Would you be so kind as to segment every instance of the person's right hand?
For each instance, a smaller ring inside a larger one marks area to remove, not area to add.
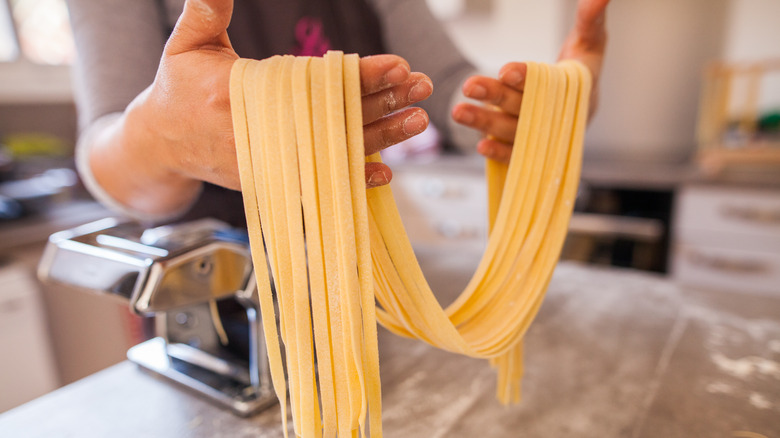
[[[90,161],[93,172],[101,185],[117,200],[135,209],[151,214],[164,214],[187,205],[198,193],[202,180],[236,190],[240,190],[229,100],[229,78],[232,64],[238,57],[231,45],[226,31],[232,14],[233,0],[187,0],[182,14],[165,48],[154,82],[129,105],[118,131],[120,135],[112,147],[93,148]],[[423,109],[405,107],[428,97],[432,91],[432,83],[428,77],[420,73],[411,73],[408,63],[400,57],[388,55],[361,58],[360,66],[363,97],[364,129],[366,153],[370,154],[409,138],[421,132],[427,127],[428,117]],[[385,164],[370,163],[365,170],[368,187],[389,183],[392,174]],[[125,178],[117,174],[116,166],[101,166],[101,162],[120,164],[129,175]]]
[[[511,61],[502,67],[497,78],[482,76],[473,76],[464,83],[463,92],[465,96],[481,101],[484,105],[480,106],[463,102],[453,108],[452,115],[457,122],[481,131],[486,136],[477,144],[477,151],[486,157],[502,162],[509,162],[516,132],[518,119],[523,97],[527,67],[525,63]],[[599,95],[599,78],[602,66],[607,39],[605,23],[605,15],[609,0],[579,0],[577,4],[577,14],[575,23],[563,45],[558,60],[572,59],[580,61],[590,70],[593,80],[590,102],[590,116],[596,111]]]

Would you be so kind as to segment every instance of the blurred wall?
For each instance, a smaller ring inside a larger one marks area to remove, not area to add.
[[[62,140],[67,145],[72,146],[76,138],[76,111],[72,96],[69,67],[36,64],[24,59],[20,59],[14,62],[0,64],[0,142],[5,136],[15,134],[40,133],[52,135]]]
[[[686,160],[695,148],[695,133],[701,72],[708,61],[719,57],[722,52],[729,2],[725,0],[615,0],[610,6],[608,17],[609,44],[601,84],[602,88],[600,109],[591,124],[586,142],[586,158],[627,161],[678,162]],[[568,1],[572,8],[576,2]]]
[[[695,149],[695,133],[701,72],[708,61],[721,58],[743,60],[780,56],[780,0],[613,0],[609,7],[608,18],[609,44],[602,78],[601,106],[590,127],[587,139],[586,159],[670,163],[685,161]],[[486,72],[493,74],[508,60],[554,61],[564,37],[573,23],[576,0],[479,0],[490,7],[471,11],[467,0],[462,15],[448,18],[444,23],[460,48]],[[766,86],[767,95],[780,95],[780,74]]]
[[[724,55],[727,59],[737,61],[747,61],[769,57],[780,57],[780,1],[774,0],[732,0],[730,3],[729,18],[726,31],[727,37],[724,47]]]
[[[77,131],[76,120],[76,110],[73,102],[43,102],[21,103],[0,103],[0,141],[7,135],[36,133],[51,135],[63,141],[65,146],[71,150],[75,143]]]
[[[769,58],[780,59],[780,0],[731,0],[723,57],[730,61],[739,62],[752,61]],[[762,85],[762,94],[759,104],[760,110],[780,110],[780,70],[766,76]]]
[[[555,60],[565,33],[561,17],[563,13],[564,0],[473,0],[464,2],[459,14],[450,14],[445,17],[445,24],[451,36],[467,57],[480,67],[487,74],[495,75],[503,64],[511,60],[533,60],[551,62]],[[447,2],[449,0],[429,0],[429,3]]]

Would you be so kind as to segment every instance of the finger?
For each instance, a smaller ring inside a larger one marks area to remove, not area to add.
[[[459,103],[453,110],[452,115],[453,119],[457,122],[478,130],[499,140],[510,144],[514,138],[517,125],[517,117],[510,115],[505,112],[466,103]]]
[[[576,31],[584,42],[590,42],[586,45],[597,44],[603,40],[605,32],[604,29],[606,8],[610,0],[579,0],[577,8],[577,15],[575,27]]]
[[[365,165],[366,188],[372,188],[387,184],[392,180],[392,172],[386,164],[377,162],[367,162]]]
[[[378,55],[360,58],[361,90],[363,95],[375,93],[402,83],[407,80],[410,74],[410,68],[407,62],[401,57],[394,55]]]
[[[363,124],[366,125],[371,123],[386,115],[415,103],[422,101],[431,95],[433,90],[433,85],[431,80],[424,74],[415,72],[410,75],[408,79],[401,84],[391,88],[375,93],[367,95],[362,97],[363,120]]]
[[[567,37],[561,50],[560,59],[576,59],[585,63],[588,67],[599,66],[605,49],[607,37],[605,25],[605,18],[606,8],[609,0],[580,0],[578,4],[577,15],[575,24]]]
[[[527,71],[527,63],[511,62],[504,65],[499,72],[498,78],[503,83],[518,90],[522,91],[524,88]]]
[[[565,41],[558,59],[573,59],[581,62],[590,70],[593,80],[593,86],[591,90],[591,98],[589,106],[589,120],[594,114],[598,106],[599,96],[599,84],[600,72],[602,67],[607,38],[605,23],[606,8],[610,0],[578,0],[576,23]]]
[[[508,163],[510,159],[512,151],[512,147],[510,144],[504,143],[494,139],[489,139],[487,138],[480,141],[477,146],[477,152],[486,157],[504,163]]]
[[[173,55],[203,48],[207,46],[213,46],[217,48],[231,48],[226,31],[231,19],[233,7],[233,0],[187,0],[182,13],[166,45],[165,52],[169,55]]]
[[[386,116],[364,127],[364,133],[365,151],[366,155],[372,154],[416,135],[422,132],[427,128],[429,121],[427,113],[422,108],[407,108]]]
[[[517,116],[519,114],[523,93],[518,90],[506,85],[498,80],[483,76],[473,76],[466,81],[463,86],[463,92],[466,97],[479,100],[485,103],[497,106],[502,110],[510,114]]]

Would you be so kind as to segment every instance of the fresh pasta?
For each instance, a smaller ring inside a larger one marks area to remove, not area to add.
[[[261,61],[238,59],[233,66],[229,85],[238,163],[273,386],[280,401],[286,433],[287,385],[296,436],[308,437],[382,436],[377,321],[398,335],[420,339],[448,351],[490,360],[498,374],[497,397],[502,403],[519,402],[524,335],[541,304],[563,244],[578,185],[591,79],[586,67],[570,60],[553,65],[529,63],[514,149],[509,166],[488,159],[487,170],[490,234],[485,252],[469,284],[455,302],[443,309],[425,280],[406,234],[389,185],[365,190],[364,162],[381,160],[378,154],[364,157],[359,57],[331,51],[321,58],[278,56]],[[271,280],[277,292],[275,308]]]

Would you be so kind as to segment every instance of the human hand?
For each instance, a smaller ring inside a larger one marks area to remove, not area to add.
[[[525,63],[511,62],[502,67],[497,79],[481,76],[473,76],[464,83],[463,92],[465,96],[481,101],[487,105],[479,106],[468,103],[460,103],[453,108],[452,115],[455,121],[483,132],[487,136],[477,144],[477,151],[486,157],[502,162],[508,162],[510,158],[521,105],[527,68]],[[598,80],[602,65],[606,43],[605,12],[609,0],[578,0],[576,22],[565,41],[559,56],[559,60],[572,59],[582,62],[591,72],[593,79],[593,85],[590,102],[590,116],[594,113],[598,104]]]
[[[361,58],[360,65],[365,153],[370,155],[414,136],[424,131],[428,126],[429,118],[425,110],[417,107],[412,108],[408,106],[430,97],[433,90],[432,81],[424,74],[417,72],[411,72],[408,63],[400,57],[393,55],[380,55]],[[366,164],[365,172],[367,187],[371,188],[389,183],[393,174],[385,163],[370,162]]]
[[[154,175],[151,179],[181,186],[190,186],[205,181],[236,190],[241,189],[233,137],[229,97],[229,78],[232,65],[238,56],[231,46],[226,30],[232,14],[233,0],[189,0],[165,48],[154,83],[131,104],[126,114],[127,120],[134,128],[135,141],[127,142],[135,149],[133,154],[145,163],[144,172]],[[360,59],[360,67],[363,98],[364,132],[366,153],[371,154],[422,132],[428,126],[428,117],[423,109],[405,107],[428,97],[432,91],[432,83],[428,77],[420,73],[412,73],[407,62],[398,56],[380,55]],[[380,163],[368,163],[366,169],[366,180],[369,187],[388,183],[392,175],[388,167]]]

